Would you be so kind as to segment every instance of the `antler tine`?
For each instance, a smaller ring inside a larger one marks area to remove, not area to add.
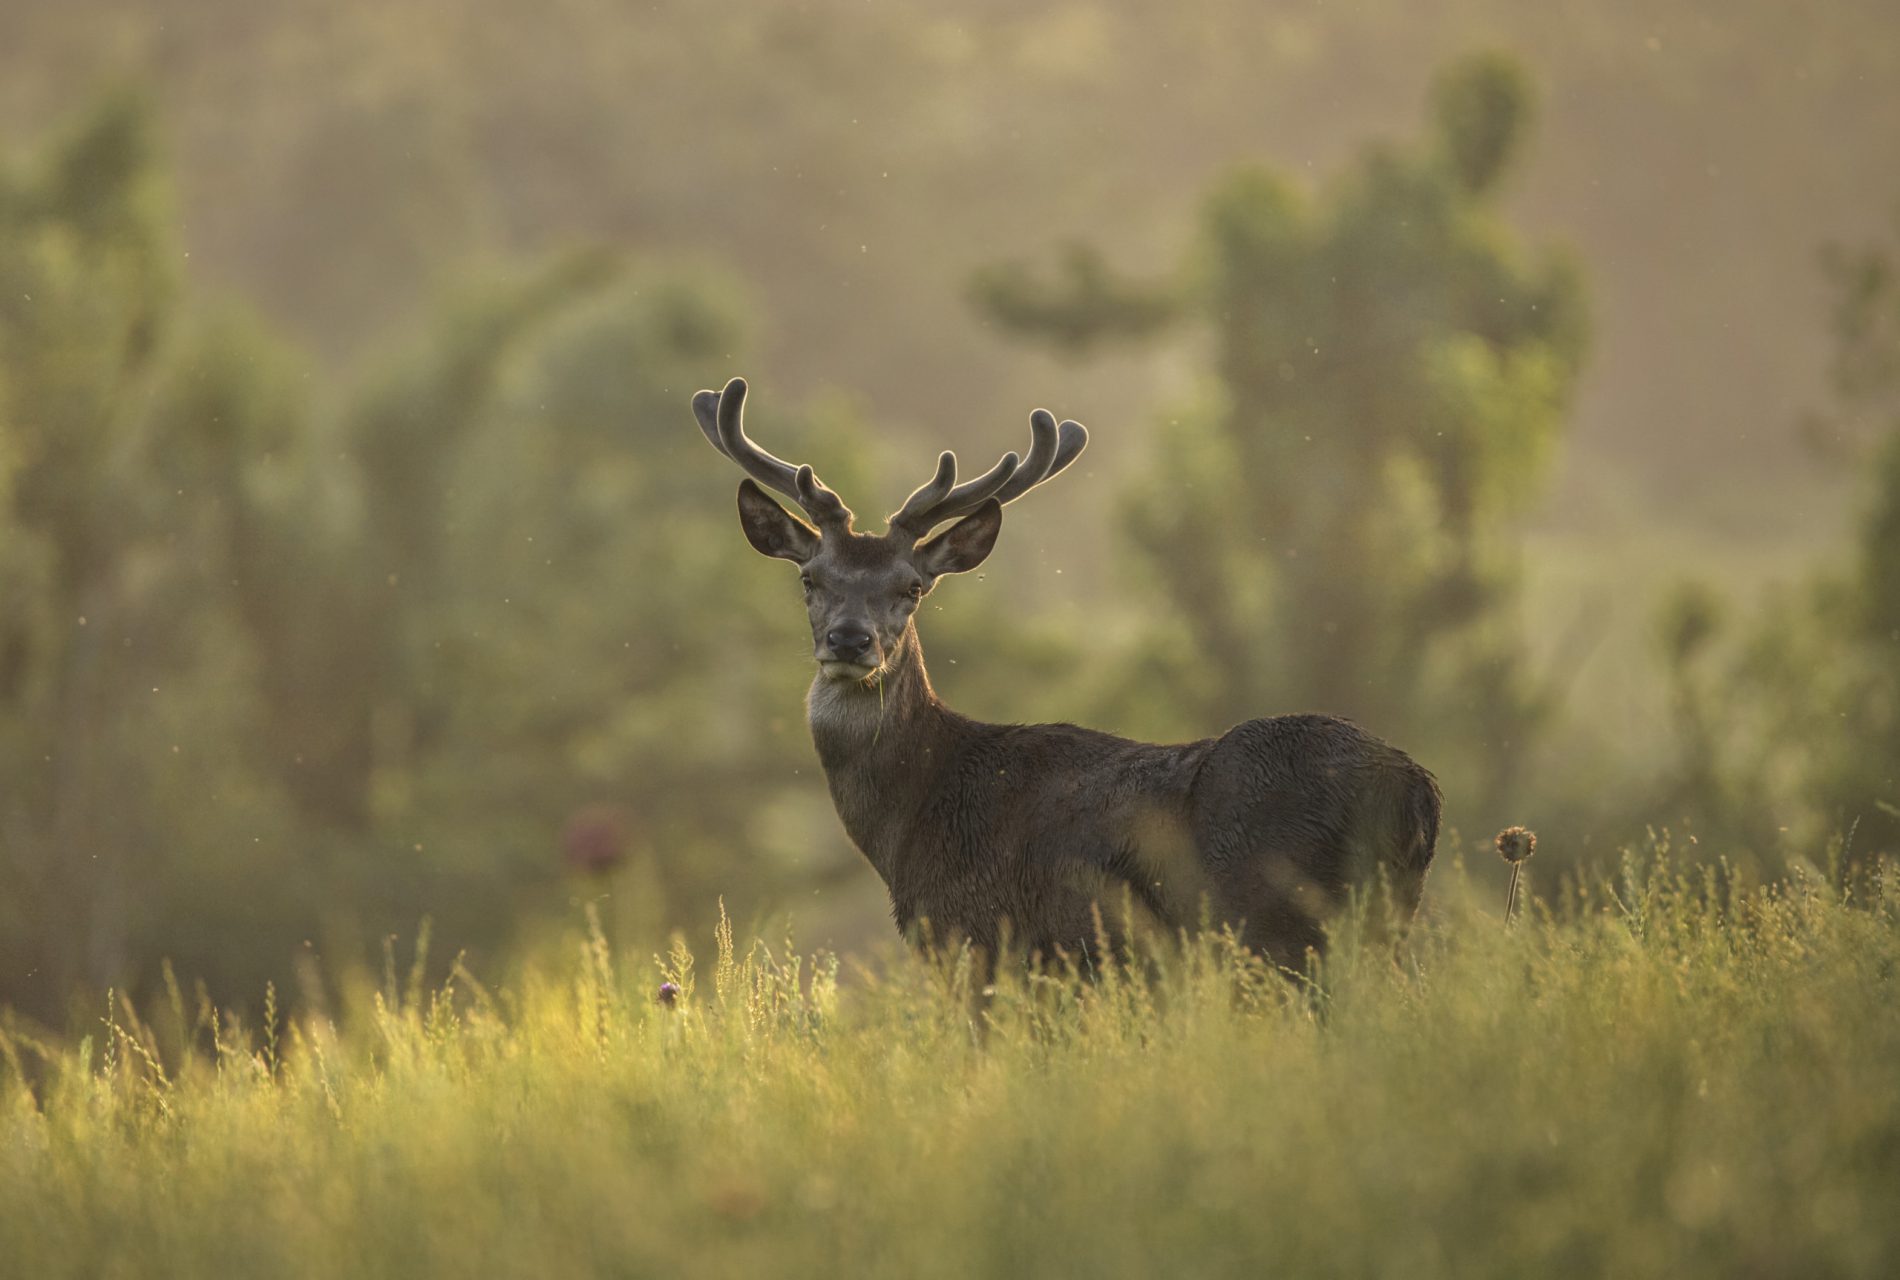
[[[955,454],[945,450],[939,457],[936,472],[930,480],[910,494],[897,512],[887,522],[894,528],[900,526],[915,527],[951,493],[957,472]]]
[[[720,440],[717,424],[717,410],[721,393],[708,389],[702,389],[693,395],[692,404],[696,422],[709,443],[724,456],[727,452]]]
[[[1012,501],[1055,475],[1072,463],[1087,444],[1087,430],[1079,423],[1069,419],[1058,423],[1047,410],[1038,409],[1031,414],[1033,444],[1030,454],[1011,480],[994,496],[1003,504]]]
[[[913,493],[890,521],[892,527],[923,538],[939,523],[970,513],[990,499],[1006,504],[1061,471],[1079,455],[1087,443],[1087,430],[1072,420],[1057,421],[1046,410],[1038,409],[1031,416],[1032,446],[1026,459],[1008,452],[989,472],[960,486],[955,486],[955,459],[952,453],[941,454],[936,477]]]
[[[1047,480],[1068,467],[1085,448],[1089,438],[1087,429],[1078,421],[1065,419],[1059,425],[1059,442],[1056,457],[1043,479]]]
[[[942,505],[943,514],[940,519],[966,513],[997,494],[1017,472],[1021,463],[1019,455],[1011,451],[1006,453],[990,471],[953,489],[945,498]]]
[[[987,472],[960,485],[955,485],[956,463],[954,454],[947,451],[940,456],[937,473],[932,480],[913,493],[889,522],[891,526],[922,536],[937,524],[972,511],[1002,488],[1017,470],[1021,459],[1013,452],[1007,453]]]
[[[1027,457],[1010,481],[996,496],[999,501],[1006,503],[1022,495],[1046,476],[1055,458],[1059,441],[1059,431],[1053,416],[1040,408],[1031,413],[1032,446]]]
[[[848,530],[853,517],[838,495],[819,482],[810,466],[794,467],[759,447],[743,432],[743,404],[748,388],[744,378],[733,377],[722,391],[701,390],[694,395],[692,403],[697,423],[712,445],[744,470],[756,482],[797,502],[821,527],[841,527]]]
[[[839,528],[849,532],[854,514],[845,506],[840,497],[817,480],[813,468],[807,464],[799,467],[794,475],[795,497],[808,514],[823,528]]]
[[[789,497],[798,497],[795,485],[796,468],[757,446],[743,431],[743,405],[749,387],[743,378],[737,377],[730,380],[717,399],[716,426],[721,450],[761,484]]]

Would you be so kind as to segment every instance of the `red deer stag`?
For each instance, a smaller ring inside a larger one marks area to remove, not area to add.
[[[882,535],[854,532],[852,511],[805,466],[793,466],[760,449],[742,430],[745,381],[735,377],[721,393],[703,389],[692,400],[698,424],[711,444],[748,474],[737,491],[741,526],[756,551],[795,563],[801,574],[818,668],[807,698],[810,729],[843,826],[888,887],[896,923],[907,934],[926,920],[936,940],[967,939],[992,955],[1003,940],[1042,954],[1088,954],[1105,922],[1112,946],[1128,923],[1174,932],[1210,914],[1279,966],[1297,969],[1325,944],[1324,923],[1359,888],[1383,885],[1400,923],[1414,913],[1434,850],[1441,802],[1433,777],[1405,754],[1347,721],[1319,714],[1252,719],[1214,738],[1172,746],[1138,742],[1067,724],[988,724],[962,717],[936,697],[926,672],[914,613],[942,576],[976,569],[997,542],[1004,506],[1073,463],[1088,441],[1082,425],[1035,410],[1028,456],[1008,453],[988,472],[959,484],[954,454],[942,453],[934,478],[909,496]],[[811,523],[793,517],[765,489],[794,500]]]

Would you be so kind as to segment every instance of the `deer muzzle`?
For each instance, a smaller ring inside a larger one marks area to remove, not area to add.
[[[869,628],[854,624],[847,624],[827,630],[815,656],[824,674],[829,678],[862,680],[876,670],[880,659],[875,635]]]

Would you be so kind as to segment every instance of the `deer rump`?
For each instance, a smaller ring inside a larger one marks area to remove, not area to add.
[[[1104,941],[1118,947],[1146,933],[1167,936],[1208,923],[1235,927],[1243,944],[1285,968],[1302,969],[1307,951],[1324,953],[1327,925],[1361,891],[1371,923],[1403,926],[1416,911],[1435,848],[1441,801],[1434,777],[1403,752],[1345,720],[1318,714],[1248,720],[1218,738],[1155,746],[1067,724],[989,725],[964,720],[961,751],[942,769],[906,833],[909,856],[882,866],[899,928],[941,943],[965,939],[993,954],[1005,945],[1044,956],[1088,956]]]

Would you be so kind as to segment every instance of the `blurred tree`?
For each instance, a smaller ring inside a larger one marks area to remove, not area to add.
[[[1900,233],[1890,244],[1828,249],[1822,262],[1834,292],[1833,404],[1805,425],[1811,436],[1821,424],[1836,455],[1860,459],[1870,492],[1849,563],[1772,602],[1763,621],[1744,636],[1725,669],[1730,696],[1720,704],[1720,732],[1708,741],[1685,741],[1683,773],[1728,781],[1697,797],[1710,822],[1747,823],[1760,832],[1753,847],[1768,850],[1777,831],[1811,850],[1829,837],[1846,841],[1851,852],[1866,854],[1900,852]]]
[[[333,416],[312,419],[259,386],[264,360],[243,328],[214,331],[177,418],[204,445],[200,465],[219,498],[220,574],[229,580],[255,672],[257,703],[249,731],[254,772],[280,795],[306,895],[298,927],[346,940],[411,930],[425,913],[456,946],[494,953],[565,902],[561,833],[586,827],[589,869],[638,864],[619,892],[646,897],[639,919],[668,921],[686,897],[713,901],[746,853],[772,841],[755,824],[796,774],[786,763],[805,743],[784,715],[766,714],[758,655],[795,616],[752,591],[725,591],[754,557],[733,532],[730,497],[683,408],[688,391],[727,368],[741,328],[716,277],[644,273],[611,256],[583,251],[527,274],[463,288]],[[765,866],[746,879],[754,895],[782,887],[788,868]]]
[[[136,818],[149,772],[153,701],[178,663],[180,605],[172,597],[161,519],[166,495],[141,481],[150,446],[146,407],[169,334],[175,293],[168,199],[145,106],[135,95],[109,97],[34,160],[0,175],[0,553],[0,768],[8,783],[0,808],[0,955],[7,974],[43,973],[51,990],[117,972],[124,958],[141,835]],[[46,947],[22,955],[18,939],[44,935]]]
[[[1212,328],[1218,391],[1169,423],[1153,462],[1133,486],[1126,507],[1133,544],[1174,607],[1143,673],[1191,694],[1190,716],[1203,731],[1210,720],[1309,707],[1354,717],[1422,751],[1463,797],[1494,805],[1510,793],[1526,743],[1547,720],[1554,695],[1528,672],[1517,618],[1513,519],[1528,507],[1562,423],[1586,343],[1580,276],[1560,254],[1525,257],[1497,214],[1498,191],[1526,135],[1532,95],[1522,70],[1505,57],[1484,54],[1453,66],[1436,83],[1430,134],[1413,147],[1375,146],[1332,188],[1312,199],[1266,168],[1242,168],[1219,183],[1202,204],[1203,243],[1185,289],[1120,282],[1088,255],[1072,255],[1066,277],[1042,286],[1022,267],[996,268],[977,277],[978,300],[1000,323],[1080,353],[1102,338],[1150,334],[1168,313]]]
[[[116,96],[0,183],[0,776],[0,1002],[56,1018],[71,992],[151,982],[162,957],[239,999],[283,978],[297,942],[411,931],[429,913],[455,945],[492,953],[568,902],[563,858],[597,872],[633,862],[617,889],[641,897],[647,924],[677,919],[683,898],[753,908],[810,870],[812,846],[845,854],[822,797],[797,776],[808,747],[794,692],[805,667],[795,591],[762,592],[768,572],[734,528],[729,468],[715,464],[686,408],[689,392],[728,373],[743,340],[731,283],[705,271],[656,272],[604,253],[581,252],[458,290],[356,388],[320,388],[306,361],[237,305],[195,306],[171,278],[178,252],[147,111],[135,96]],[[863,486],[863,447],[850,415],[830,413],[797,432],[839,484]]]
[[[364,351],[400,333],[403,324],[412,322],[417,300],[452,279],[455,268],[489,246],[467,140],[431,85],[404,76],[383,82],[357,72],[356,92],[315,94],[315,108],[298,134],[282,139],[259,158],[269,172],[259,184],[260,205],[252,219],[232,228],[226,244],[248,289],[271,302],[285,324],[330,355]]]
[[[368,701],[369,774],[361,780],[368,821],[386,848],[432,850],[408,909],[434,911],[457,938],[507,936],[535,891],[559,890],[557,836],[574,815],[607,806],[644,881],[622,891],[660,896],[645,915],[664,920],[685,896],[713,898],[760,836],[753,825],[777,788],[796,780],[786,761],[805,745],[783,714],[768,716],[760,684],[777,671],[758,654],[784,648],[775,629],[796,618],[740,582],[752,553],[734,533],[728,479],[681,408],[697,385],[718,380],[741,341],[730,286],[711,278],[630,273],[588,254],[556,266],[523,289],[462,299],[426,343],[351,407],[343,420],[362,479],[366,524],[364,575],[378,590],[382,649],[360,691]],[[343,899],[374,903],[378,872]],[[775,885],[782,871],[755,868],[751,883]],[[483,349],[506,338],[508,353]]]
[[[1054,280],[1041,281],[1019,263],[998,264],[978,269],[972,279],[971,292],[975,303],[1011,330],[1038,334],[1067,356],[1084,356],[1103,341],[1144,338],[1159,334],[1178,318],[1189,300],[1175,287],[1127,279],[1112,269],[1099,249],[1082,241],[1067,245]]]

